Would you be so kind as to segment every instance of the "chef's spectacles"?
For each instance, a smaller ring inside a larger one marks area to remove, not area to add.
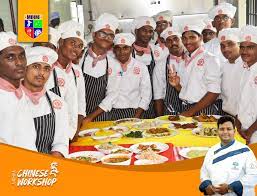
[[[111,41],[114,40],[115,35],[111,33],[109,34],[103,31],[98,31],[97,33],[100,38],[111,40]]]
[[[251,45],[247,46],[240,46],[240,50],[241,50],[244,51],[242,50],[250,51],[255,49],[257,47],[254,45]]]
[[[217,15],[216,17],[215,15],[214,21],[220,22],[221,20],[226,21],[227,21],[231,18],[229,16],[225,15]]]

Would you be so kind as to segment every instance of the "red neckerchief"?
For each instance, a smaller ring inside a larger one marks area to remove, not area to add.
[[[4,90],[8,92],[13,92],[18,99],[21,99],[23,95],[21,87],[21,86],[20,84],[19,88],[17,88],[9,82],[0,77],[0,89]]]
[[[21,87],[25,93],[29,98],[32,102],[32,103],[36,105],[39,104],[39,101],[42,96],[45,95],[46,91],[45,87],[42,91],[38,92],[32,92],[25,87],[21,84]]]

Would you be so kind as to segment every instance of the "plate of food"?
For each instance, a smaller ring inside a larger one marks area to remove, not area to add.
[[[112,150],[123,148],[122,146],[117,145],[110,142],[106,143],[105,143],[93,146],[97,149],[97,150],[105,154],[109,154],[113,151]]]
[[[139,154],[138,154],[134,157],[139,160],[149,160],[153,162],[155,164],[160,164],[168,161],[168,158],[164,156],[154,153],[156,152],[150,151],[147,151],[143,152]]]
[[[146,137],[167,137],[174,136],[178,134],[178,131],[167,128],[153,128],[146,130],[143,132],[143,136]]]
[[[162,116],[155,118],[158,120],[163,121],[167,123],[174,122],[179,122],[188,121],[187,117],[182,116],[178,115],[164,115],[166,116]]]
[[[130,131],[126,133],[124,133],[125,138],[126,137],[131,138],[143,138],[143,132],[141,131]]]
[[[142,143],[135,144],[131,146],[130,147],[131,151],[135,153],[135,154],[139,154],[146,151],[152,151],[156,153],[160,153],[165,151],[169,149],[169,146],[168,145],[164,143],[154,142],[144,142]]]
[[[96,151],[81,151],[79,152],[72,153],[68,155],[68,158],[74,160],[84,161],[92,163],[96,163],[102,160],[100,159],[105,156],[103,153]]]
[[[216,134],[218,133],[218,129],[214,127],[204,127],[200,128],[197,128],[192,130],[192,132],[194,135],[202,137],[215,138],[219,135]]]
[[[131,156],[132,156],[133,152],[128,148],[118,148],[120,149],[116,149],[112,150],[110,154],[127,154]]]
[[[186,158],[189,159],[205,156],[207,152],[210,149],[207,147],[191,147],[187,148],[183,148],[183,149],[179,151],[179,153],[181,156]]]
[[[103,164],[112,165],[130,165],[131,161],[131,155],[127,154],[122,154],[118,153],[120,154],[110,154],[103,157],[102,157],[101,161]]]
[[[103,130],[108,131],[114,131],[119,133],[123,133],[129,131],[129,128],[124,126],[110,126],[112,127],[107,127],[103,128]]]
[[[110,140],[117,139],[122,137],[122,133],[120,133],[113,129],[100,129],[92,133],[91,137],[93,138],[91,139],[98,140]]]
[[[128,127],[127,126],[129,127],[133,125],[135,123],[141,122],[142,120],[138,118],[123,118],[125,119],[120,119],[115,121],[114,124],[120,126],[124,126]]]
[[[159,127],[163,125],[164,123],[162,121],[158,120],[153,121],[151,120],[152,121],[147,120],[143,120],[145,121],[138,122],[133,124],[132,127],[132,128],[144,130],[156,127]]]
[[[200,116],[196,116],[192,117],[193,120],[198,122],[211,123],[217,123],[218,119],[222,116],[216,115],[209,115],[201,114]]]
[[[187,122],[173,122],[170,127],[170,128],[181,129],[187,130],[191,130],[198,127],[200,124],[197,122],[191,122],[193,123]]]
[[[94,129],[88,129],[80,131],[78,135],[80,136],[78,137],[82,137],[91,136],[92,134],[93,133],[100,130],[101,129],[96,128]]]

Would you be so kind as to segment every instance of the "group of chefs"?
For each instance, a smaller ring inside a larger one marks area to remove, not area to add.
[[[182,21],[175,25],[171,11],[163,11],[152,17],[142,16],[135,18],[131,26],[131,33],[116,33],[120,22],[114,15],[107,13],[102,14],[95,22],[94,30],[91,42],[87,43],[84,37],[84,26],[72,20],[61,23],[57,28],[49,27],[49,42],[35,43],[30,47],[23,47],[17,40],[17,36],[12,32],[0,32],[0,98],[1,102],[0,113],[0,142],[61,157],[67,157],[69,142],[75,140],[82,124],[97,121],[116,120],[124,118],[153,118],[164,115],[182,115],[188,117],[204,114],[209,115],[230,115],[235,117],[238,132],[249,143],[257,143],[257,27],[249,25],[240,28],[232,28],[236,11],[236,7],[228,3],[222,3],[213,7],[208,13],[209,19],[204,21]],[[155,33],[158,39],[153,39]]]

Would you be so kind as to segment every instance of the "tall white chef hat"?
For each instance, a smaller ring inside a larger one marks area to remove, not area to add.
[[[164,11],[160,12],[154,16],[153,17],[156,23],[157,22],[162,21],[166,21],[171,22],[173,17],[173,15],[171,11],[169,10]]]
[[[252,42],[256,44],[257,44],[257,27],[251,25],[247,25],[247,26],[242,27],[240,33],[240,42],[244,42],[247,41]]]
[[[49,48],[40,46],[35,46],[37,47],[28,48],[24,51],[26,51],[27,65],[28,66],[34,63],[46,63],[52,66],[57,60],[58,58],[58,54],[53,50]]]
[[[150,26],[154,29],[156,28],[156,24],[152,17],[145,16],[141,16],[136,18],[135,18],[132,25],[132,32],[134,32],[136,28],[137,29],[138,29],[144,26]]]
[[[95,26],[94,32],[96,32],[102,29],[109,29],[113,31],[115,34],[115,32],[119,25],[119,21],[118,21],[117,17],[114,16],[114,15],[107,13],[102,13],[104,14],[100,15],[96,21]]]
[[[72,20],[71,20],[61,23],[59,27],[58,26],[58,31],[60,32],[62,40],[63,39],[65,39],[73,37],[78,38],[82,40],[84,44],[84,46],[86,46],[86,42],[84,38],[84,29],[83,25],[79,23]]]
[[[169,27],[164,30],[161,34],[160,36],[166,41],[166,39],[170,36],[175,35],[179,37],[181,37],[181,33],[179,31],[178,26],[177,28],[173,26],[174,27]]]
[[[58,45],[58,42],[61,37],[61,36],[60,32],[56,29],[51,27],[49,27],[49,42],[53,44],[57,49]]]
[[[205,19],[207,20],[204,20],[205,25],[203,29],[203,30],[207,29],[212,31],[217,32],[216,28],[214,26],[213,28],[212,21],[214,20],[209,19]]]
[[[228,29],[224,29],[219,32],[219,36],[218,37],[220,42],[230,40],[234,42],[239,42],[240,40],[240,29],[238,28],[226,28]]]
[[[9,31],[10,32],[0,32],[0,51],[8,47],[13,46],[20,45],[17,42],[17,37],[13,32]]]
[[[199,21],[199,23],[190,24],[184,23],[186,24],[181,24],[181,26],[180,26],[182,34],[185,32],[190,31],[194,31],[200,34],[200,36],[204,27],[204,23]]]
[[[231,4],[229,3],[224,2],[222,3],[221,3],[215,6],[210,10],[208,14],[210,19],[214,20],[215,16],[220,15],[218,14],[223,14],[227,15],[231,18],[234,18],[237,8]]]
[[[55,19],[60,18],[60,16],[59,12],[52,12],[50,17],[50,21],[51,21]]]
[[[135,42],[135,38],[133,34],[129,33],[118,33],[120,34],[116,34],[114,40],[114,45],[125,44],[123,45],[133,46],[131,45]]]

